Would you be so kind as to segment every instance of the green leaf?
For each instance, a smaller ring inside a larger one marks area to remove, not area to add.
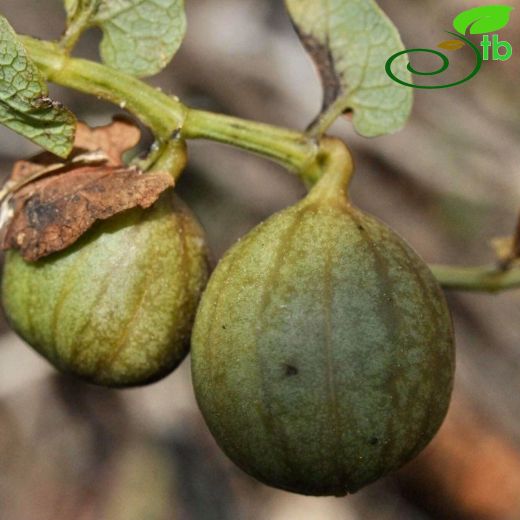
[[[113,67],[140,77],[152,75],[163,69],[169,62],[182,43],[186,29],[186,20],[183,0],[101,0],[98,8],[91,20],[91,24],[100,26],[104,34],[100,50],[103,61]]]
[[[494,32],[504,27],[509,23],[512,7],[504,5],[488,5],[470,9],[462,12],[454,19],[453,26],[458,32],[464,35],[469,28],[469,34],[484,34]]]
[[[0,15],[0,123],[31,140],[45,149],[61,157],[65,157],[69,155],[73,145],[76,122],[75,116],[67,109],[60,104],[51,100],[48,96],[48,89],[36,66],[30,61],[24,48],[6,19]]]
[[[315,62],[321,77],[324,90],[323,106],[320,114],[310,130],[311,134],[320,135],[343,112],[353,112],[353,123],[358,133],[368,137],[391,133],[401,128],[408,118],[412,103],[412,90],[396,83],[386,74],[385,65],[389,57],[404,49],[398,31],[373,0],[284,0],[301,41]],[[403,55],[394,61],[395,73],[402,78],[411,81],[411,75],[407,69],[408,59]]]

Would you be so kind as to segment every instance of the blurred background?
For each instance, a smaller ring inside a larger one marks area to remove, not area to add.
[[[457,380],[450,413],[437,437],[420,457],[400,471],[346,498],[309,498],[270,489],[247,477],[222,454],[208,432],[195,403],[190,384],[189,359],[171,376],[149,387],[120,391],[97,388],[59,375],[1,323],[0,338],[0,520],[236,520],[340,520],[431,520],[435,519],[510,520],[520,519],[520,289],[497,295],[448,293],[457,332]],[[474,80],[454,89],[416,92],[413,114],[405,129],[394,135],[369,140],[356,136],[347,120],[339,121],[331,131],[349,143],[358,166],[352,196],[357,205],[386,221],[408,240],[427,261],[460,264],[484,263],[492,260],[491,238],[512,234],[520,204],[520,57],[520,15],[516,11],[510,24],[499,35],[513,44],[514,56],[509,62],[487,62]],[[320,82],[293,32],[281,0],[187,0],[189,32],[183,47],[167,70],[149,81],[193,106],[300,129],[305,128],[321,105]],[[190,164],[177,189],[206,227],[214,263],[235,240],[272,213],[297,201],[305,192],[298,180],[269,162],[222,145],[190,142]],[[434,47],[445,38],[455,14],[478,4],[462,0],[379,1],[400,30],[407,48]],[[0,9],[18,32],[45,38],[59,38],[65,20],[60,0],[1,0]],[[50,92],[90,125],[107,124],[118,109],[91,97],[53,87]],[[0,127],[0,169],[5,179],[14,161],[38,151],[30,142]],[[96,59],[100,33],[91,30],[83,39],[75,54]],[[457,53],[461,69],[470,66],[470,54]],[[143,146],[150,145],[150,135],[144,134]]]

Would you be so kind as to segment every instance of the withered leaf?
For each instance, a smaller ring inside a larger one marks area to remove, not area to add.
[[[3,249],[18,248],[26,260],[33,261],[52,253],[63,249],[75,242],[96,220],[105,219],[127,209],[139,206],[146,208],[153,204],[164,190],[173,185],[173,180],[169,174],[163,172],[143,173],[136,169],[110,166],[80,167],[60,174],[49,176],[30,184],[19,191],[14,198],[14,214],[5,232],[2,245]]]
[[[124,152],[132,148],[140,141],[140,129],[126,118],[120,116],[114,118],[112,123],[104,126],[92,128],[81,122],[77,124],[73,151],[68,158],[67,164],[49,152],[43,152],[30,159],[17,161],[14,165],[9,181],[18,183],[31,176],[44,168],[49,168],[70,165],[74,160],[87,152],[100,152],[100,157],[104,156],[104,161],[107,165],[114,166],[123,164],[122,156]]]
[[[122,154],[126,151],[132,148],[139,142],[140,136],[140,130],[136,125],[126,118],[120,116],[114,118],[111,124],[104,126],[95,128],[91,128],[82,123],[78,123],[76,131],[75,144],[75,148],[91,151],[98,150],[104,152],[107,156],[109,165],[118,165],[122,164]]]
[[[9,183],[19,184],[27,179],[31,180],[12,194],[9,204],[11,218],[4,227],[1,245],[3,249],[17,248],[26,260],[33,261],[70,246],[98,220],[106,219],[118,213],[137,206],[144,208],[151,206],[162,192],[174,184],[173,178],[166,172],[143,172],[137,168],[123,166],[121,157],[122,153],[136,144],[139,138],[139,131],[133,124],[117,119],[110,125],[94,129],[80,123],[76,135],[75,148],[67,163],[63,164],[53,154],[43,153],[30,160],[18,161],[15,165]],[[95,164],[74,162],[74,158],[89,157],[89,152],[101,152],[103,159]],[[35,180],[31,179],[40,171],[49,172]]]

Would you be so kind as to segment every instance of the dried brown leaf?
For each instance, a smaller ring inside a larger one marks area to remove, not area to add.
[[[111,124],[104,126],[95,128],[91,128],[82,123],[78,123],[76,131],[75,148],[91,151],[98,150],[105,152],[108,158],[108,165],[118,165],[122,164],[122,154],[126,151],[132,148],[139,142],[140,136],[140,131],[138,127],[126,118],[120,117],[116,117]]]
[[[33,175],[43,168],[64,167],[73,162],[75,158],[80,157],[87,152],[100,152],[99,158],[103,157],[107,165],[114,166],[123,164],[122,156],[124,152],[134,147],[140,139],[140,130],[134,123],[123,117],[115,117],[112,123],[100,127],[92,128],[81,122],[77,124],[73,151],[65,163],[56,156],[48,152],[41,153],[27,160],[20,160],[15,163],[9,181],[17,183]]]
[[[125,210],[138,206],[146,208],[153,204],[164,190],[173,185],[173,180],[169,174],[163,172],[143,173],[136,169],[110,166],[82,167],[56,175],[49,176],[30,184],[19,191],[14,199],[14,215],[4,235],[2,245],[3,249],[14,248],[19,249],[26,260],[32,261],[67,247],[76,241],[97,220],[105,219]]]
[[[121,155],[139,141],[139,130],[132,123],[119,119],[107,126],[91,129],[82,123],[78,125],[74,151],[66,163],[60,163],[53,154],[43,153],[30,160],[17,161],[7,185],[15,186],[9,205],[10,220],[4,227],[1,242],[2,249],[18,248],[26,260],[33,261],[70,246],[98,220],[106,219],[118,213],[137,206],[144,208],[151,206],[162,192],[174,184],[173,178],[166,172],[144,172],[134,167],[124,167]]]

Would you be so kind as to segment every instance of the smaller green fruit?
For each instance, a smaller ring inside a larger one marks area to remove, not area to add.
[[[120,387],[143,384],[159,379],[174,369],[186,356],[191,327],[198,300],[207,280],[208,268],[203,231],[188,208],[169,190],[149,209],[135,208],[97,224],[68,249],[32,263],[26,262],[17,251],[9,251],[6,256],[2,287],[3,305],[9,321],[21,337],[59,369],[100,385]]]

